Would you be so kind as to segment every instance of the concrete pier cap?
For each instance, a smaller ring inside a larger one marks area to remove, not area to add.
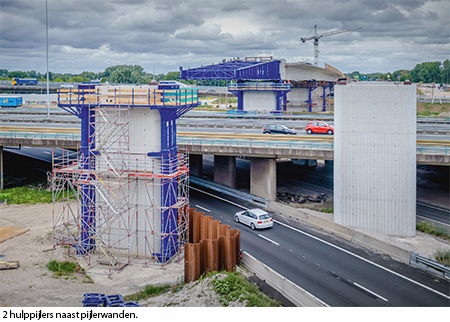
[[[336,223],[350,227],[362,228],[392,236],[413,237],[416,231],[416,87],[412,85],[371,82],[335,85],[334,120],[335,131],[334,142],[334,219]]]

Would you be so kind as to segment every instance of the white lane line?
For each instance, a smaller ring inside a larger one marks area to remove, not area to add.
[[[207,212],[211,212],[211,211],[203,207],[196,204],[196,208],[197,207]]]
[[[354,285],[368,292],[385,301],[387,302],[389,301],[385,298],[370,290],[354,282],[353,283]]]
[[[190,186],[189,189],[191,189],[199,191],[202,193],[203,193],[218,199],[231,204],[240,208],[245,209],[243,210],[247,210],[249,209],[240,205],[225,199],[214,195],[210,193],[204,191]]]
[[[265,239],[270,242],[278,246],[280,245],[280,244],[260,234],[258,234],[258,236],[264,239]]]
[[[275,220],[273,221],[277,223],[302,234],[328,245],[344,252],[348,254],[366,262],[384,270],[393,274],[410,282],[420,286],[439,295],[448,299],[450,299],[450,296],[448,296],[427,286],[400,274],[371,261],[364,258],[349,251],[340,247],[330,243],[317,237],[290,226],[284,223]]]

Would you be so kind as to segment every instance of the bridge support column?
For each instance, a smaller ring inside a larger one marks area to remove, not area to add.
[[[236,167],[235,156],[222,156],[214,155],[214,182],[227,186],[231,188],[236,188]]]
[[[346,226],[367,229],[390,236],[414,237],[416,230],[416,87],[411,85],[379,84],[352,84],[335,86],[335,99],[334,176],[334,219],[336,223]]]
[[[254,195],[272,200],[276,200],[276,160],[267,158],[251,158],[250,163],[250,193]]]
[[[189,154],[189,169],[190,175],[192,175],[201,178],[203,173],[203,155],[199,154]]]

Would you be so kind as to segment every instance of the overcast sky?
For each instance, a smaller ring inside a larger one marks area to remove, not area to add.
[[[169,0],[161,1],[133,0],[48,0],[49,69],[54,72],[75,74],[85,71],[99,72],[110,66],[122,64],[143,66],[146,72],[153,73],[153,67],[157,74],[178,71],[180,66],[186,69],[219,62],[237,57],[262,56],[272,56],[285,59],[289,62],[314,62],[314,50],[313,41],[301,42],[299,38],[313,36],[313,26],[317,24],[318,34],[360,26],[359,30],[321,38],[319,42],[319,67],[326,63],[344,72],[359,71],[363,73],[378,72],[391,72],[401,69],[413,69],[416,64],[429,61],[443,61],[450,58],[450,0],[408,1],[331,0],[297,1],[278,0],[264,1]],[[0,0],[0,69],[46,72],[46,17],[45,0]]]

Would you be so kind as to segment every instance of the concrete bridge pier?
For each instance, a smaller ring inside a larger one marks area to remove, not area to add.
[[[234,189],[236,188],[236,156],[224,156],[214,155],[214,182],[227,186]]]
[[[203,155],[201,154],[189,154],[189,168],[190,174],[199,178],[201,178],[203,174]]]
[[[272,200],[276,200],[276,159],[262,158],[251,158],[250,163],[250,193],[254,195]]]

